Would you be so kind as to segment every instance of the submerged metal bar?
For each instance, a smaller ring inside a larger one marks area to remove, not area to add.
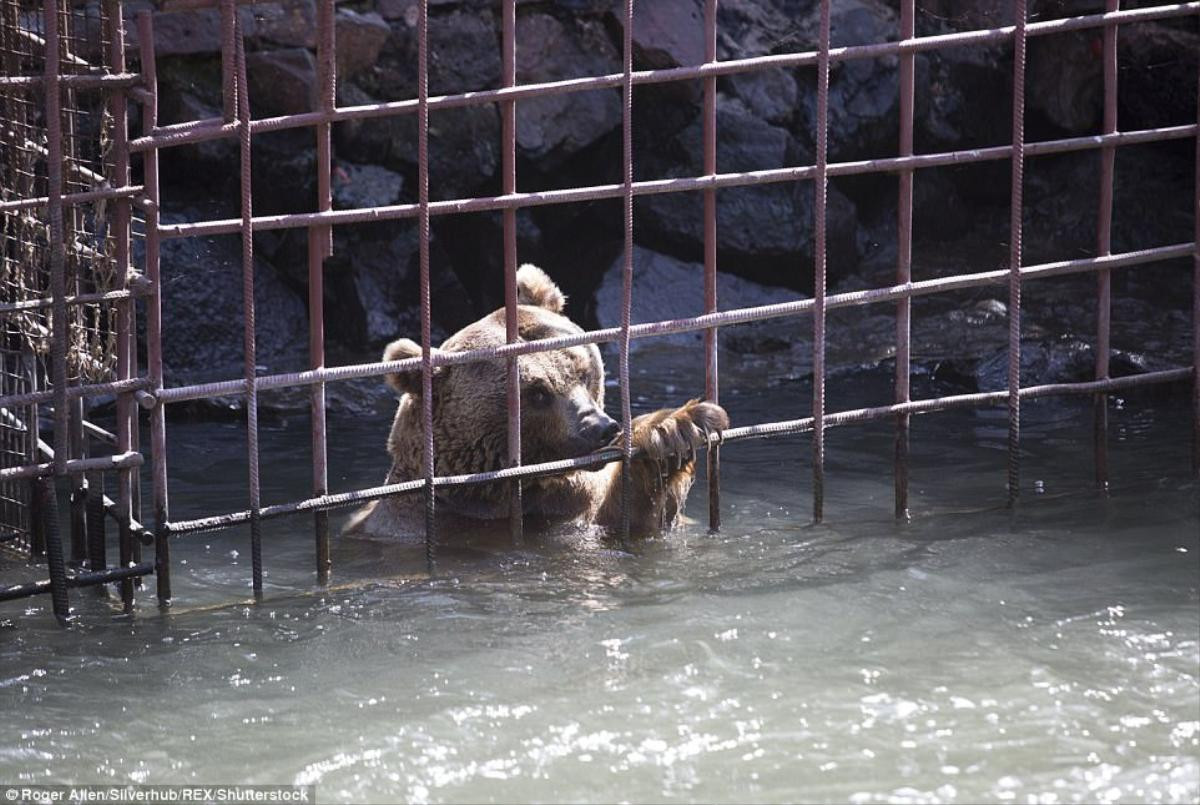
[[[712,187],[703,190],[704,210],[704,261],[705,313],[716,313],[718,309],[716,192]],[[706,176],[715,176],[717,172],[716,125],[716,76],[704,78],[703,123],[704,170]],[[707,471],[709,522],[709,532],[719,531],[721,522],[720,501],[720,445],[711,445],[707,452]],[[719,401],[718,331],[715,327],[706,329],[704,333],[705,357],[705,397],[714,404]],[[705,0],[704,21],[705,61],[711,63],[717,60],[717,0]]]
[[[830,48],[830,63],[882,58],[941,49],[1010,41],[1014,37],[1015,25],[991,29],[945,34],[900,41]],[[518,87],[460,93],[429,98],[429,109],[439,110],[588,90],[623,87],[626,75],[621,73],[522,85]],[[776,68],[792,68],[817,65],[817,51],[753,57],[692,66],[633,72],[633,84],[640,85],[682,81]],[[1188,2],[1138,9],[1034,22],[1027,26],[1026,36],[1039,36],[1098,27],[1111,23],[1141,22],[1191,16],[1200,13],[1200,2]],[[253,122],[254,133],[300,128],[325,121],[336,122],[416,113],[418,104],[415,99],[338,108],[332,116],[319,112],[264,118]],[[150,147],[170,147],[207,140],[233,136],[237,127],[214,118],[171,127],[148,129],[152,133],[130,142],[134,153]]]
[[[246,385],[247,455],[249,482],[252,577],[253,590],[256,599],[262,599],[263,589],[262,543],[259,513],[261,501],[256,352],[256,325],[253,236],[251,149],[251,130],[247,123],[250,118],[244,36],[239,22],[234,25],[237,101],[237,118],[242,122],[240,142],[240,181],[242,224],[241,240],[242,274],[242,289],[244,316],[244,377]],[[223,9],[230,0],[224,0]]]
[[[913,222],[913,170],[907,169],[899,173],[897,281],[898,286],[911,285]],[[896,354],[894,398],[897,403],[909,402],[911,391],[911,298],[906,296],[897,301],[896,324]],[[915,80],[915,54],[905,53],[900,56],[899,97],[900,132],[899,156],[906,157],[913,155]],[[908,414],[899,414],[896,418],[894,466],[895,517],[901,520],[909,520],[908,491],[908,469],[910,418]],[[915,32],[915,0],[901,0],[900,37],[911,40]]]
[[[421,393],[423,438],[422,463],[425,482],[424,497],[424,518],[425,554],[428,571],[434,574],[436,563],[436,538],[434,473],[435,461],[433,426],[433,376],[431,320],[430,261],[430,223],[428,145],[429,121],[428,96],[428,0],[418,0],[418,166],[419,284],[422,345],[421,364]]]
[[[824,419],[825,395],[826,265],[826,232],[829,78],[830,64],[829,58],[831,18],[830,0],[821,0],[817,78],[816,169],[814,180],[814,199],[815,217],[814,228],[813,385],[812,415],[814,423],[813,456],[813,521],[819,523],[823,520],[824,487]]]
[[[883,302],[968,288],[1005,284],[1009,276],[1008,268],[916,281],[909,284],[831,294],[826,299],[826,310]],[[729,310],[700,316],[631,325],[630,338],[638,338],[703,330],[713,326],[726,326],[810,313],[815,303],[810,298],[796,301]],[[1033,279],[1093,271],[1100,267],[1120,268],[1191,256],[1196,246],[1189,242],[1099,257],[1083,258],[1032,265],[1021,268],[1022,277]],[[565,336],[460,352],[438,352],[433,359],[434,366],[448,366],[554,350],[583,344],[617,342],[621,332],[618,326]],[[271,389],[325,382],[334,382],[418,370],[421,364],[419,357],[400,360],[338,366],[323,370],[267,375],[258,378],[259,389]],[[230,380],[164,389],[156,395],[159,401],[167,404],[209,397],[244,394],[244,380]]]
[[[1007,402],[1007,391],[1001,390],[918,400],[884,406],[826,413],[825,428],[891,418],[903,413],[915,415],[955,409],[1001,405]],[[434,478],[434,486],[444,487],[506,481],[515,478],[529,478],[556,474],[575,469],[596,467],[625,459],[620,447],[609,447],[586,456],[479,473]],[[1188,380],[1194,371],[1189,367],[1171,369],[1099,381],[1039,385],[1021,389],[1021,396],[1028,399],[1062,395],[1090,395],[1102,390],[1112,392],[1157,384]],[[263,519],[285,516],[320,509],[342,508],[386,497],[413,492],[427,487],[423,478],[375,487],[265,507],[260,511]],[[718,434],[710,434],[710,442],[729,443],[770,436],[808,432],[813,429],[813,417],[732,428]],[[213,529],[248,522],[250,514],[247,510],[170,523],[170,532],[176,534]]]
[[[78,588],[105,584],[117,581],[125,581],[140,576],[148,575],[154,572],[154,566],[147,563],[120,568],[108,569],[95,572],[84,572],[65,577],[64,582],[66,588]],[[38,581],[24,584],[0,587],[0,601],[14,600],[53,592],[51,581]]]
[[[1014,12],[1016,16],[1016,33],[1014,39],[1010,232],[1009,284],[1008,397],[1008,470],[1007,489],[1009,506],[1015,505],[1019,492],[1021,317],[1021,280],[1024,144],[1024,106],[1026,54],[1026,0],[1014,0]]]
[[[621,508],[620,539],[626,544],[630,537],[630,506],[632,499],[632,481],[633,437],[629,357],[633,275],[633,157],[632,134],[632,31],[634,24],[634,0],[624,0],[623,36],[622,147],[623,169],[622,201],[624,242],[623,247],[621,323],[619,333],[619,380],[621,395]]]
[[[1100,197],[1097,215],[1097,255],[1111,254],[1111,235],[1113,208],[1115,147],[1107,144],[1100,151]],[[1111,303],[1111,270],[1101,268],[1097,274],[1097,336],[1095,354],[1095,378],[1104,379],[1109,376]],[[1104,27],[1102,47],[1104,104],[1103,109],[1103,134],[1115,133],[1117,129],[1117,32],[1115,23]],[[1094,432],[1095,477],[1097,484],[1104,488],[1108,485],[1108,452],[1107,437],[1108,427],[1107,396],[1099,393],[1094,402]],[[1119,0],[1106,0],[1106,10],[1110,12],[1118,10]]]
[[[310,368],[318,370],[325,366],[324,319],[324,259],[332,254],[332,228],[328,226],[310,227],[308,234],[308,287]],[[331,112],[336,103],[336,37],[334,19],[334,0],[320,0],[318,11],[318,62],[320,89],[320,108]],[[312,483],[314,497],[328,493],[328,471],[326,401],[324,383],[313,384],[310,397],[312,437]],[[329,123],[320,123],[316,129],[318,185],[317,209],[326,212],[332,208],[331,170],[332,164],[331,127]],[[327,512],[319,511],[314,514],[314,531],[317,580],[322,586],[328,582],[331,566],[330,541],[330,525]]]
[[[499,196],[435,201],[429,204],[429,215],[459,214],[555,204],[568,204],[596,200],[621,198],[625,192],[624,183],[567,189],[519,193]],[[723,188],[754,186],[811,179],[815,176],[815,166],[793,167],[704,176],[639,181],[633,184],[634,196]],[[1007,159],[1013,154],[1011,144],[976,149],[828,164],[827,175],[831,177],[974,163]],[[325,213],[301,213],[261,216],[254,221],[256,231],[306,227],[316,224],[342,225],[416,217],[419,213],[419,204],[407,203],[379,207],[332,211]],[[1025,147],[1026,157],[1098,148],[1106,144],[1125,145],[1194,137],[1197,130],[1196,124],[1183,125],[1105,135],[1095,135],[1032,143]],[[162,236],[171,238],[238,233],[240,225],[239,219],[220,219],[162,226]]]
[[[518,260],[516,208],[507,208],[502,212],[506,343],[512,344],[519,341],[517,310],[518,299],[516,277]],[[508,467],[520,466],[522,461],[521,427],[522,423],[520,372],[519,358],[514,356],[507,359],[507,435]],[[516,194],[516,103],[510,99],[501,103],[502,129],[502,194]],[[502,85],[516,86],[516,0],[502,0]],[[523,499],[521,482],[518,478],[509,484],[509,513],[511,538],[516,545],[523,543]]]
[[[148,201],[145,211],[145,269],[154,290],[146,305],[147,364],[150,386],[156,393],[163,388],[163,372],[159,224],[159,167],[157,149],[145,151],[143,158],[143,180]],[[152,470],[151,475],[155,516],[155,561],[156,592],[160,607],[169,606],[171,598],[170,549],[167,527],[169,514],[168,495],[165,406],[159,403],[150,412],[150,426]],[[137,18],[140,62],[148,95],[142,103],[142,125],[144,130],[152,130],[157,123],[157,81],[152,12],[139,11]]]

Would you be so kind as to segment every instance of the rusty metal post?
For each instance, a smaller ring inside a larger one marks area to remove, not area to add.
[[[157,148],[151,148],[143,154],[143,183],[148,204],[145,216],[145,249],[146,275],[152,286],[152,293],[146,300],[147,356],[148,370],[151,387],[156,395],[163,389],[163,376],[160,255],[159,234],[159,169]],[[155,571],[157,596],[160,607],[169,607],[171,600],[171,584],[165,406],[159,398],[151,411],[150,418],[152,470],[151,474],[155,516]],[[139,11],[137,19],[140,62],[146,94],[142,101],[142,131],[152,132],[157,125],[157,80],[152,11]]]
[[[824,487],[825,348],[826,302],[826,229],[827,195],[828,120],[830,54],[831,0],[821,0],[819,44],[818,48],[816,162],[814,181],[814,303],[813,324],[814,328],[813,365],[814,379],[812,413],[814,419],[813,464],[813,521],[819,523],[823,520]]]
[[[502,213],[504,264],[505,320],[507,343],[516,343],[519,339],[516,274],[518,262],[516,208],[506,208]],[[521,391],[519,359],[514,356],[507,359],[507,431],[508,467],[520,467],[522,459],[521,438]],[[512,99],[501,103],[502,127],[502,193],[507,195],[516,193],[516,103]],[[516,43],[515,38],[516,0],[502,0],[502,86],[516,87]],[[510,531],[513,544],[520,545],[523,541],[523,500],[521,479],[514,479],[509,483],[510,505]]]
[[[104,476],[102,472],[95,472],[90,475],[87,488],[86,503],[86,525],[88,564],[91,571],[105,570],[107,566],[107,552],[104,503]]]
[[[705,235],[704,246],[705,293],[705,313],[716,313],[718,309],[717,286],[717,246],[716,191],[710,187],[703,190]],[[703,122],[704,170],[706,175],[715,176],[717,171],[716,136],[716,76],[709,76],[704,79]],[[707,473],[710,533],[719,531],[721,522],[720,501],[720,445],[710,444],[707,451]],[[716,404],[719,400],[718,330],[714,327],[705,330],[704,336],[706,361],[706,398]],[[718,0],[705,0],[704,25],[705,61],[714,64],[717,59],[717,12]]]
[[[428,149],[429,116],[428,111],[428,0],[420,0],[418,7],[418,183],[419,208],[418,215],[419,237],[419,282],[422,347],[421,363],[422,385],[423,462],[425,551],[428,571],[432,574],[436,568],[436,536],[434,475],[435,461],[433,430],[433,375],[431,333],[430,231]]]
[[[622,307],[619,342],[619,380],[621,393],[622,451],[621,485],[621,540],[627,544],[630,537],[630,508],[632,488],[632,418],[629,356],[633,274],[633,158],[632,135],[632,91],[633,85],[632,32],[634,24],[634,0],[625,0],[623,40],[623,95],[622,99],[623,171],[623,184],[622,189],[624,242],[622,280]]]
[[[323,370],[325,363],[324,322],[324,259],[332,254],[332,227],[317,225],[308,229],[308,281],[310,367]],[[320,0],[318,11],[318,62],[321,111],[332,114],[336,106],[336,44],[334,0]],[[313,483],[313,496],[320,496],[328,493],[328,473],[325,388],[323,382],[312,385],[311,396]],[[326,121],[316,125],[318,186],[317,209],[323,212],[332,209],[331,172],[331,124]],[[327,511],[318,511],[313,514],[318,584],[325,585],[328,581],[331,568],[329,515]]]
[[[1194,194],[1195,216],[1193,243],[1194,248],[1193,261],[1193,304],[1192,315],[1193,337],[1193,363],[1192,370],[1193,392],[1193,472],[1200,477],[1200,69],[1198,69],[1197,84],[1197,120]]]
[[[1111,233],[1113,209],[1115,146],[1106,144],[1100,151],[1100,197],[1097,215],[1097,256],[1111,255]],[[1111,270],[1102,268],[1097,273],[1097,336],[1095,352],[1095,379],[1102,380],[1110,377]],[[1102,49],[1103,71],[1103,135],[1117,132],[1117,24],[1109,23],[1104,28]],[[1094,434],[1095,478],[1100,488],[1107,488],[1109,479],[1107,434],[1108,430],[1107,394],[1100,393],[1094,398]],[[1119,8],[1119,0],[1106,0],[1106,12],[1116,12]]]
[[[117,472],[118,539],[119,567],[128,568],[134,561],[134,540],[130,524],[133,517],[133,491],[136,484],[136,469],[131,468]],[[110,97],[113,133],[114,184],[120,188],[129,184],[128,103],[124,88],[117,88]],[[137,301],[131,296],[117,304],[117,380],[129,380],[135,375],[136,365],[133,313]],[[112,232],[118,289],[126,290],[129,271],[130,248],[131,205],[128,197],[115,200]],[[109,68],[116,73],[124,73],[126,69],[124,26],[121,0],[106,0],[109,44]],[[117,395],[116,450],[122,454],[133,450],[133,436],[137,427],[137,406],[130,391]],[[134,579],[128,578],[120,581],[120,590],[125,612],[132,611],[134,600]]]
[[[81,564],[87,557],[87,524],[86,513],[88,490],[87,481],[83,473],[74,473],[69,478],[69,523],[70,561],[75,564]],[[70,456],[82,458],[86,456],[83,426],[83,398],[79,397],[68,400],[69,448]]]
[[[263,569],[262,562],[260,458],[259,451],[254,270],[251,158],[251,132],[244,36],[240,23],[235,24],[232,46],[236,68],[237,116],[239,127],[240,160],[242,289],[244,320],[243,335],[247,425],[247,459],[248,463],[252,574],[253,592],[260,601],[263,594]]]
[[[1015,20],[1012,119],[1011,193],[1009,279],[1008,421],[1008,472],[1007,489],[1009,506],[1015,505],[1019,494],[1021,316],[1021,282],[1024,146],[1024,110],[1026,51],[1026,0],[1014,0]]]
[[[897,284],[910,289],[912,280],[913,192],[914,173],[910,168],[899,172]],[[896,355],[894,400],[898,403],[908,403],[911,398],[911,298],[906,296],[897,301],[896,324]],[[913,155],[915,79],[914,53],[905,52],[900,55],[899,99],[900,109],[900,139],[899,156],[905,157]],[[909,414],[898,414],[896,420],[894,468],[895,517],[900,520],[909,520],[908,487],[908,470],[910,419]],[[909,40],[915,36],[915,0],[901,0],[900,40]]]
[[[231,49],[235,36],[237,16],[237,0],[219,0],[219,24],[220,28],[223,118],[226,123],[236,122],[237,117],[236,96],[236,55]]]
[[[47,137],[47,202],[51,288],[53,303],[52,342],[52,365],[55,409],[54,443],[55,447],[54,470],[57,479],[65,478],[70,451],[67,355],[68,328],[66,298],[66,267],[62,195],[63,187],[63,152],[60,85],[60,38],[57,0],[43,0],[45,122]],[[49,497],[46,543],[54,612],[60,623],[66,623],[70,617],[61,529],[57,515],[56,494],[52,486]]]

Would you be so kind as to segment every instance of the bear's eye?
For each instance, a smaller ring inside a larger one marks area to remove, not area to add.
[[[527,390],[527,398],[528,402],[531,407],[540,408],[548,407],[552,399],[552,395],[550,389],[542,383],[534,383],[529,386]]]

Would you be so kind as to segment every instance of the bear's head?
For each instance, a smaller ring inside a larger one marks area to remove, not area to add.
[[[594,343],[555,350],[518,356],[522,404],[522,459],[527,464],[579,456],[610,444],[620,432],[620,425],[604,412],[605,376],[600,353]],[[482,471],[503,466],[507,453],[507,361],[499,359],[435,367],[433,378],[433,410],[439,467],[452,472]],[[518,341],[531,341],[583,333],[581,328],[562,314],[567,298],[540,268],[526,263],[518,271]],[[494,348],[506,343],[505,312],[502,308],[459,331],[433,352],[455,352]],[[412,401],[414,413],[420,409],[422,379],[419,370],[387,375],[387,382],[400,393],[403,412],[406,394]],[[409,339],[400,339],[388,345],[382,359],[392,361],[421,356],[421,346]]]

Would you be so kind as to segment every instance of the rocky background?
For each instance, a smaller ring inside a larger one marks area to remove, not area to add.
[[[390,338],[418,335],[416,226],[411,220],[336,228],[335,253],[326,266],[326,320],[331,363],[374,359]],[[718,218],[722,308],[767,303],[812,292],[812,183],[719,190]],[[240,376],[241,316],[237,238],[164,243],[165,356],[171,384]],[[1008,251],[1009,162],[920,170],[915,181],[914,277],[1004,268]],[[621,166],[621,98],[617,89],[525,100],[517,104],[518,187],[524,191],[617,182]],[[1010,142],[1012,48],[998,45],[937,51],[916,56],[916,151],[929,153]],[[718,81],[719,172],[812,164],[815,138],[815,68],[725,76]],[[521,210],[518,258],[542,264],[570,293],[572,314],[587,327],[617,323],[622,220],[619,200]],[[1122,130],[1195,123],[1200,32],[1194,19],[1122,26],[1119,41],[1119,122]],[[965,388],[1002,388],[1007,289],[997,286],[916,301],[913,324],[915,369]],[[692,193],[643,197],[635,204],[636,321],[702,313],[702,200]],[[613,0],[520,2],[517,25],[518,81],[535,82],[621,71],[622,4]],[[351,0],[337,6],[339,105],[412,98],[416,93],[415,0]],[[1194,140],[1119,149],[1113,251],[1190,241],[1193,227]],[[1115,273],[1114,365],[1119,372],[1177,364],[1190,356],[1190,274],[1188,261]],[[254,116],[307,112],[314,107],[315,0],[282,0],[241,7]],[[1098,29],[1029,40],[1026,140],[1099,133],[1101,115],[1101,34]],[[499,213],[434,217],[431,255],[436,340],[502,304],[501,226]],[[887,174],[835,179],[828,190],[830,292],[891,283],[895,273],[897,179]],[[1094,255],[1099,151],[1029,159],[1024,206],[1026,263]],[[416,201],[416,117],[403,116],[335,126],[335,207],[347,208]],[[1041,281],[1025,288],[1026,381],[1087,378],[1091,371],[1095,280],[1090,276]],[[270,373],[306,367],[306,232],[298,230],[257,235],[260,370]],[[895,156],[898,146],[898,62],[888,57],[832,66],[829,159],[839,161]],[[158,11],[155,22],[163,124],[216,116],[221,106],[216,11]],[[498,3],[485,0],[430,0],[430,93],[492,89],[501,83]],[[633,127],[637,180],[702,174],[701,82],[636,88]],[[431,196],[438,200],[500,193],[500,116],[494,105],[430,113]],[[161,160],[165,221],[237,216],[237,143],[228,140],[166,150]],[[718,54],[726,59],[815,48],[816,0],[720,0]],[[310,129],[254,137],[254,214],[310,211],[315,207],[315,148]],[[695,64],[703,60],[701,0],[646,0],[636,5],[635,69]],[[835,371],[880,366],[892,357],[893,305],[830,314],[831,365]],[[737,355],[765,356],[793,378],[808,371],[811,322],[808,318],[725,329],[721,346]],[[896,0],[835,0],[832,25],[834,46],[895,40],[900,25]],[[918,36],[1010,24],[1009,0],[920,0]],[[1032,20],[1104,10],[1101,0],[1031,0]],[[354,405],[355,387],[335,384],[333,404]],[[302,392],[264,400],[282,408],[305,405]]]

